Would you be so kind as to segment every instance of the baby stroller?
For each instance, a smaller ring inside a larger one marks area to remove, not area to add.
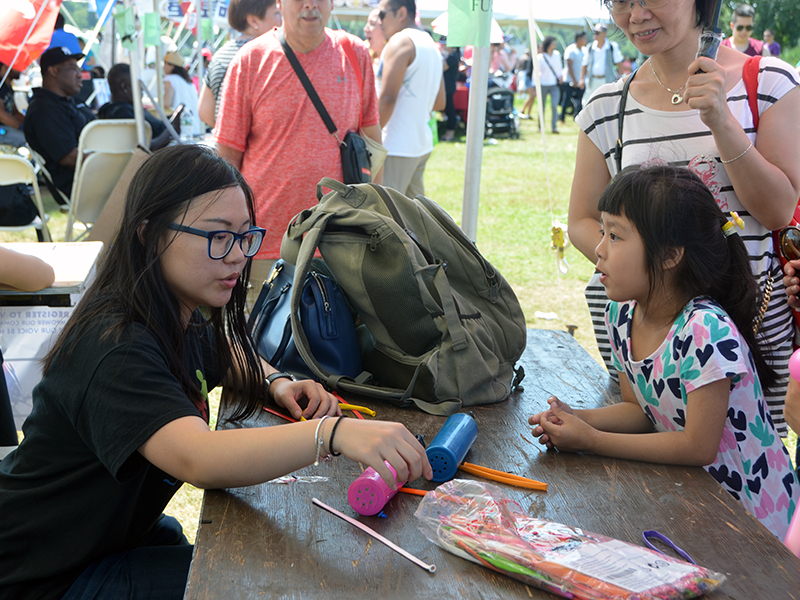
[[[500,87],[490,87],[487,94],[485,133],[485,138],[491,138],[498,134],[507,134],[509,138],[514,139],[519,138],[519,117],[514,106],[514,92],[508,89]]]

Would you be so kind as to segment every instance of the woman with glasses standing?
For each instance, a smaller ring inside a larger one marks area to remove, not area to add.
[[[93,282],[44,360],[43,379],[33,392],[33,410],[23,426],[24,441],[0,463],[0,598],[126,599],[183,598],[192,552],[177,521],[161,512],[184,480],[202,489],[246,486],[264,482],[338,453],[374,467],[393,486],[387,460],[401,478],[432,477],[431,467],[419,442],[401,424],[341,418],[336,399],[314,381],[296,381],[259,360],[245,327],[244,306],[251,258],[258,250],[264,230],[254,226],[253,194],[240,174],[213,151],[200,145],[178,145],[155,153],[141,168],[130,185],[122,225]],[[253,416],[268,401],[307,421],[272,427],[209,431],[208,391],[224,381],[223,405],[231,420]]]
[[[766,400],[779,434],[787,434],[782,412],[793,338],[793,322],[770,232],[789,223],[800,194],[800,98],[797,73],[789,65],[774,57],[763,57],[758,76],[758,103],[760,118],[757,137],[742,76],[746,55],[722,46],[715,60],[697,56],[701,30],[713,20],[713,0],[609,0],[605,1],[615,23],[648,60],[631,76],[623,119],[620,162],[622,167],[658,159],[691,169],[701,177],[724,212],[737,211],[747,225],[742,233],[754,272],[766,300],[758,337],[770,364],[779,374],[779,384],[766,391]],[[619,171],[615,149],[620,129],[619,114],[625,80],[602,86],[584,108],[577,120],[582,130],[579,137],[569,213],[569,232],[572,243],[592,262],[598,261],[594,251],[601,239],[597,201],[609,181]],[[610,348],[602,316],[607,299],[596,273],[585,290],[599,346],[610,372],[616,376],[610,361]]]

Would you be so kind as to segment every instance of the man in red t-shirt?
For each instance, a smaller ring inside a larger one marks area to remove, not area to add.
[[[224,83],[215,131],[218,152],[240,170],[255,193],[257,224],[267,230],[261,249],[253,262],[251,277],[256,293],[272,264],[280,255],[280,243],[289,223],[296,214],[317,203],[316,186],[322,177],[328,176],[341,181],[343,177],[339,147],[335,137],[330,134],[285,55],[277,36],[277,28],[246,44],[236,55],[231,63]],[[325,27],[332,10],[332,0],[277,0],[283,19],[283,30],[287,43],[294,52],[338,130],[340,140],[349,131],[363,129],[365,134],[376,141],[381,142],[378,108],[371,58],[366,47],[359,38],[349,35],[361,72],[360,80],[341,46],[339,35]]]

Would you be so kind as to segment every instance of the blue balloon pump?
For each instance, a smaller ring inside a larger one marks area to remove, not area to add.
[[[427,448],[426,452],[430,463],[433,469],[433,476],[432,481],[439,483],[449,481],[455,476],[458,466],[462,462],[477,436],[478,429],[473,417],[465,413],[458,413],[450,416]]]

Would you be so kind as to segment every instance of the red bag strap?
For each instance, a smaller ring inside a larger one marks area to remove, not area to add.
[[[355,71],[359,89],[363,94],[363,79],[359,64],[353,48],[352,41],[344,30],[337,30],[337,36],[340,43],[348,60]]]
[[[761,56],[754,56],[747,59],[743,68],[742,78],[744,82],[747,95],[748,102],[752,115],[754,127],[757,131],[759,123],[759,117],[757,91],[758,85],[758,76]]]

